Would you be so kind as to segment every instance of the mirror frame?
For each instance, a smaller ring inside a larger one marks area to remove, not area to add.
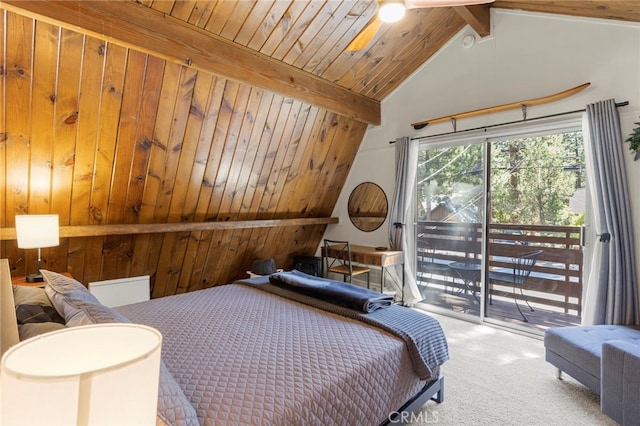
[[[385,221],[388,213],[388,200],[384,191],[378,184],[371,182],[363,182],[356,186],[352,191],[349,197],[347,209],[349,218],[354,226],[358,229],[364,232],[371,232],[380,228]]]

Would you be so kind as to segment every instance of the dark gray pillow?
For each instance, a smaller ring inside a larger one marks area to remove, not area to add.
[[[16,307],[16,316],[18,324],[35,323],[56,322],[61,324],[65,324],[65,320],[58,313],[53,306],[48,306],[29,304],[21,304]]]

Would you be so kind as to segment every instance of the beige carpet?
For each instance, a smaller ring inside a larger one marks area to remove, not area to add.
[[[441,404],[429,401],[410,423],[415,426],[436,424],[441,425],[577,425],[614,425],[617,424],[600,412],[599,396],[564,374],[564,380],[558,380],[555,375],[555,369],[544,360],[544,349],[542,340],[513,333],[495,327],[470,323],[439,315],[431,314],[441,322],[449,343],[450,359],[441,367],[445,380],[445,401]]]

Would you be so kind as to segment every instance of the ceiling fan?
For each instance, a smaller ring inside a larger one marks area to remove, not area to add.
[[[365,48],[377,33],[383,22],[390,23],[398,21],[403,17],[407,9],[462,6],[490,3],[495,0],[378,0],[378,8],[377,12],[373,17],[357,35],[351,43],[347,46],[346,51],[356,51]]]

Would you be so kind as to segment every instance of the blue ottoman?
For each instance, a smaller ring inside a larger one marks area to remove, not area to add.
[[[558,368],[560,372],[564,372],[580,382],[597,394],[601,393],[601,367],[602,347],[603,343],[611,341],[628,341],[635,342],[640,339],[640,330],[634,327],[618,325],[597,325],[593,326],[575,326],[550,328],[544,333],[545,360]]]

